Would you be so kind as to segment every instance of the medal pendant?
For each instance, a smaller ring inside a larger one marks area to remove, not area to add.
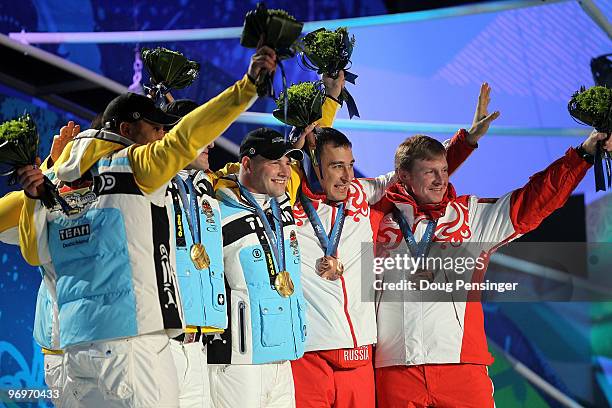
[[[190,256],[193,263],[195,267],[199,270],[206,269],[210,267],[210,259],[206,251],[205,247],[201,243],[197,243],[191,247]]]
[[[276,276],[274,284],[275,288],[279,294],[283,297],[287,297],[291,296],[294,292],[294,284],[288,271],[280,271]]]

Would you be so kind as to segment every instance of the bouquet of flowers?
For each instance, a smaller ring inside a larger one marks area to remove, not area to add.
[[[612,133],[612,89],[601,86],[595,86],[588,89],[581,87],[580,90],[574,93],[571,98],[568,105],[568,109],[571,116],[580,123],[593,127],[600,132],[608,133]]]
[[[315,71],[319,74],[324,74],[332,78],[337,78],[339,71],[343,70],[345,73],[345,80],[355,85],[356,75],[347,71],[355,43],[355,37],[349,35],[348,30],[344,27],[340,27],[334,31],[321,28],[306,35],[302,40],[299,46],[302,61],[305,67]],[[346,102],[350,118],[354,116],[360,117],[355,101],[347,90],[343,88],[339,100],[340,103]]]
[[[241,45],[248,48],[257,48],[263,45],[267,46],[275,50],[281,71],[283,71],[282,65],[279,61],[291,58],[295,55],[295,44],[302,31],[303,23],[299,22],[285,11],[276,9],[267,9],[264,3],[260,1],[255,10],[250,11],[246,14],[243,29],[240,40]],[[274,77],[270,74],[256,78],[258,95],[261,96],[274,96],[272,81]],[[282,72],[283,76],[284,82],[284,72]]]
[[[608,133],[612,133],[612,89],[601,86],[595,86],[588,89],[582,87],[576,92],[572,96],[568,104],[568,110],[571,116],[578,122],[593,127],[599,132]],[[603,150],[601,140],[596,151],[594,168],[596,183],[596,191],[605,191],[606,188],[602,162],[605,159],[608,180],[607,187],[612,187],[612,159],[607,151]]]
[[[182,89],[192,84],[198,76],[200,71],[200,64],[194,61],[187,59],[182,53],[159,47],[154,49],[143,48],[141,51],[141,56],[145,67],[150,77],[151,84],[145,87],[147,94],[156,99],[161,99],[163,105],[165,95],[169,93],[172,89]]]
[[[5,122],[0,125],[0,175],[6,176],[10,176],[10,184],[16,183],[16,169],[28,165],[35,165],[38,154],[39,142],[39,137],[36,125],[29,114],[25,114],[17,119]],[[66,213],[70,208],[63,198],[59,196],[57,189],[45,175],[44,180],[44,190],[40,198],[44,205],[49,209],[54,208],[58,202]]]
[[[276,100],[277,109],[273,110],[273,116],[285,124],[301,129],[322,118],[322,107],[325,96],[323,91],[321,81],[317,82],[303,82],[293,85],[286,90],[282,92]]]

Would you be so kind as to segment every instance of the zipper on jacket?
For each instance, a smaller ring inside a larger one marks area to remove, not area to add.
[[[242,354],[246,353],[246,332],[245,323],[246,305],[244,301],[238,301],[238,313],[239,335],[239,350]]]
[[[345,283],[344,276],[340,276],[341,285],[343,294],[343,307],[346,319],[349,326],[350,331],[353,342],[353,347],[358,347],[358,343],[356,337],[350,314],[348,308],[348,296]],[[337,210],[337,207],[333,206],[332,207],[331,227],[335,222]],[[337,249],[335,256],[339,256]]]

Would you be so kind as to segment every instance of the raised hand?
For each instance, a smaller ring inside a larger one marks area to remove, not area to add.
[[[255,54],[251,57],[251,61],[248,69],[247,74],[251,79],[256,82],[262,73],[270,73],[274,72],[276,68],[276,64],[277,60],[275,51],[271,48],[267,46],[262,46],[257,49]]]
[[[54,136],[51,148],[50,155],[52,161],[55,162],[60,156],[66,145],[76,136],[80,133],[80,125],[76,124],[72,121],[69,121],[66,126],[63,126],[60,130],[60,134]]]
[[[302,149],[305,142],[309,150],[313,150],[315,146],[316,138],[314,132],[315,127],[317,126],[316,121],[303,129],[298,138],[294,144],[293,147],[297,149]]]
[[[345,85],[345,78],[344,71],[340,70],[336,79],[331,78],[325,74],[323,74],[322,78],[325,89],[326,94],[333,98],[338,99],[342,90]]]
[[[603,147],[605,151],[612,152],[612,139],[610,135],[602,132],[598,132],[594,129],[587,138],[582,144],[583,149],[588,153],[592,155],[595,155],[597,147],[597,143],[604,140]]]
[[[500,112],[498,110],[488,115],[488,108],[490,100],[490,93],[491,89],[488,83],[484,82],[481,86],[476,109],[473,121],[471,127],[468,132],[467,140],[471,145],[476,145],[482,136],[484,136],[488,130],[492,122],[500,116]]]
[[[26,195],[32,198],[37,198],[41,196],[44,190],[44,176],[39,166],[41,162],[39,157],[36,160],[36,165],[27,165],[17,169],[17,180],[21,185]]]

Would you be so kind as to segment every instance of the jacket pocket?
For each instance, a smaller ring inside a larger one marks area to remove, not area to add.
[[[212,306],[216,311],[221,312],[225,312],[226,308],[226,304],[225,283],[223,273],[210,267],[209,274],[210,284],[211,286]]]
[[[260,311],[262,330],[262,346],[269,347],[279,346],[287,342],[292,333],[290,319],[290,305],[288,301],[284,299],[262,299],[260,302]]]

